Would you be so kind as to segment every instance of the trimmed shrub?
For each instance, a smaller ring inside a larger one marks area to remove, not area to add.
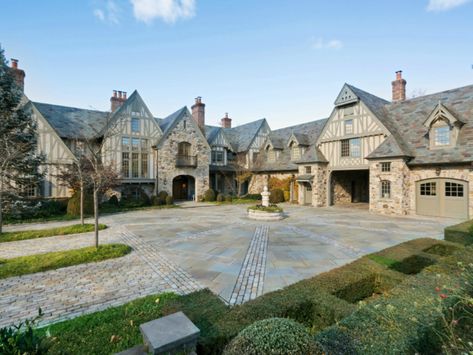
[[[69,199],[67,207],[67,214],[71,216],[79,216],[80,214],[80,191],[76,191],[70,199]],[[85,194],[84,192],[84,214],[87,215],[92,215],[94,212],[94,205],[93,198],[92,194],[86,192]]]
[[[225,195],[225,202],[232,202],[233,201],[233,197],[231,195],[227,195],[226,197]]]
[[[319,354],[323,353],[318,348],[315,342],[305,328],[301,325],[293,320],[281,318],[272,318],[256,322],[239,333],[237,337],[227,346],[224,352],[225,355],[237,355],[244,354],[249,355],[284,354],[302,355]]]
[[[466,222],[445,228],[444,233],[444,240],[465,245],[469,245],[473,244],[473,220],[471,220]]]
[[[455,306],[462,297],[470,298],[473,290],[467,289],[472,281],[472,275],[462,271],[462,265],[467,265],[472,257],[472,250],[463,249],[456,252],[451,256],[442,259],[436,264],[428,267],[417,275],[407,278],[405,282],[392,289],[389,294],[361,307],[350,316],[343,320],[337,325],[329,328],[317,334],[316,338],[322,345],[326,353],[335,354],[352,354],[423,353],[433,354],[442,352],[442,337],[446,335],[444,327],[448,322],[448,313],[461,318],[460,314],[455,313]]]
[[[171,196],[167,196],[165,200],[165,204],[168,205],[173,205],[173,197]]]
[[[151,205],[151,199],[141,187],[133,186],[126,186],[122,192],[122,204],[126,207],[142,207]]]
[[[158,193],[158,197],[163,200],[165,200],[168,195],[169,194],[165,191],[161,191]]]
[[[284,201],[289,201],[290,199],[290,191],[283,191]]]
[[[398,262],[391,266],[391,269],[410,275],[419,273],[421,271],[426,267],[435,264],[436,260],[426,254],[422,255],[413,255],[399,262]]]
[[[159,197],[155,195],[154,195],[152,196],[151,197],[151,205],[153,206],[157,206],[162,205],[162,203]]]
[[[113,195],[109,198],[108,203],[108,204],[113,206],[118,207],[119,205],[119,201],[117,196],[115,195]]]
[[[261,194],[248,194],[242,197],[245,199],[253,200],[257,201],[262,199],[262,198]]]
[[[224,201],[224,197],[223,195],[219,193],[217,196],[216,201],[218,202],[222,202]]]
[[[212,189],[210,189],[205,192],[203,197],[203,201],[208,202],[214,202],[216,199],[216,194],[214,190]]]
[[[271,190],[271,195],[270,193],[269,199],[270,203],[275,204],[279,203],[284,202],[284,195],[283,190],[279,189],[273,189],[275,190]]]

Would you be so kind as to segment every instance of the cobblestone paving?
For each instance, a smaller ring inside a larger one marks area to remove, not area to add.
[[[262,225],[257,227],[247,252],[231,296],[229,303],[232,305],[241,304],[255,298],[263,293],[265,269],[266,269],[266,261],[268,244],[269,226]]]
[[[95,263],[84,264],[45,272],[4,279],[0,279],[0,326],[10,325],[26,318],[35,317],[40,306],[44,312],[43,324],[76,317],[81,314],[90,313],[125,303],[137,298],[166,291],[172,291],[179,294],[184,294],[197,290],[201,287],[185,272],[165,258],[151,246],[146,246],[135,236],[124,229],[121,236],[122,240],[134,248],[132,253],[121,258]]]
[[[202,289],[202,286],[197,283],[190,275],[175,264],[170,261],[159,252],[155,246],[145,243],[137,236],[131,232],[126,227],[122,227],[122,237],[127,244],[133,247],[146,262],[156,274],[158,274],[167,285],[169,289],[177,293],[184,294]]]

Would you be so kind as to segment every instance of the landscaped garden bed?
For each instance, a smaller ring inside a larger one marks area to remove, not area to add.
[[[274,204],[267,206],[260,205],[252,206],[248,207],[247,212],[250,219],[271,221],[274,220],[280,220],[284,218],[283,209]]]
[[[94,231],[94,224],[77,224],[68,226],[45,229],[32,230],[9,232],[4,232],[0,234],[0,243],[32,239],[75,234],[90,232]],[[107,226],[103,224],[99,224],[99,230],[107,229]]]
[[[40,254],[26,256],[7,259],[0,259],[0,279],[5,278],[40,272],[81,264],[106,260],[123,256],[129,253],[132,249],[128,246],[123,244],[104,244],[98,248],[92,247]]]
[[[199,354],[220,354],[238,334],[256,322],[270,318],[289,318],[301,324],[325,352],[333,354],[408,353],[420,352],[441,353],[444,345],[456,349],[467,346],[473,324],[471,298],[473,293],[471,289],[473,270],[470,264],[473,259],[473,250],[457,244],[426,238],[403,243],[359,259],[347,265],[296,283],[283,289],[265,294],[253,300],[234,307],[227,306],[220,298],[207,289],[184,296],[178,296],[167,294],[147,297],[124,305],[59,323],[46,328],[54,341],[50,353],[77,353],[102,354],[120,351],[141,343],[139,325],[150,320],[182,310],[201,331],[197,350]],[[463,339],[461,344],[451,344],[451,335],[457,330]],[[471,318],[461,316],[468,310]]]

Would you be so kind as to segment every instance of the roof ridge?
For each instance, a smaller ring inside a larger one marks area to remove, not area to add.
[[[95,109],[79,108],[81,107],[69,106],[62,105],[47,103],[43,102],[33,101],[29,100],[35,105],[37,104],[42,105],[46,105],[58,107],[63,108],[74,109],[79,110],[96,112],[108,114],[112,112],[109,111],[104,111]]]

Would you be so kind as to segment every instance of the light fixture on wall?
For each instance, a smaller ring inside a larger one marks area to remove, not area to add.
[[[439,167],[437,167],[435,171],[436,175],[439,176],[441,172],[441,168]]]

